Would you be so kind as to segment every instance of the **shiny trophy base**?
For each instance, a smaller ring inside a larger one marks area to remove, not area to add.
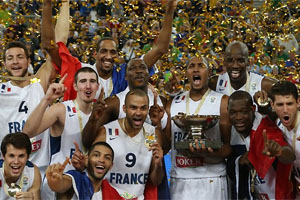
[[[200,149],[203,143],[204,144],[206,148],[218,149],[222,147],[222,141],[220,140],[212,140],[202,132],[211,128],[216,125],[217,121],[218,123],[219,116],[213,115],[187,115],[183,113],[177,113],[179,114],[172,118],[172,119],[177,126],[183,130],[188,134],[185,140],[181,141],[175,142],[175,149],[181,150],[185,150],[190,148],[190,143],[192,143],[194,148],[196,148],[195,139],[198,139],[199,143],[198,142]],[[200,139],[202,142],[202,144],[200,144]]]

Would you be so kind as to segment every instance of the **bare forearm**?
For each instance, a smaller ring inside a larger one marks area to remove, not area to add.
[[[163,166],[162,162],[159,164],[153,165],[153,168],[150,173],[150,179],[153,184],[157,186],[158,185],[162,182],[164,174]]]
[[[23,131],[25,133],[30,137],[33,137],[39,134],[38,130],[41,124],[42,123],[38,123],[41,122],[46,109],[50,103],[49,101],[45,96],[38,105],[30,115],[25,124]]]
[[[64,44],[68,44],[67,43],[69,32],[70,21],[69,2],[68,0],[66,1],[62,1],[62,5],[60,9],[60,13],[55,27],[55,36],[56,42],[63,42]]]
[[[98,120],[93,120],[89,119],[89,120],[85,126],[83,130],[82,136],[82,140],[83,146],[87,149],[89,149],[97,136],[98,130],[100,127]]]
[[[42,36],[41,34],[42,48],[43,48],[48,52],[53,62],[59,67],[61,66],[61,60],[58,53],[58,48],[56,44],[54,28],[52,21],[52,7],[51,0],[45,0],[43,3],[42,22]]]
[[[63,175],[63,178],[59,180],[58,178],[56,181],[48,180],[48,184],[52,191],[53,190],[55,192],[59,193],[63,193],[70,189],[72,186],[72,181],[65,175]]]

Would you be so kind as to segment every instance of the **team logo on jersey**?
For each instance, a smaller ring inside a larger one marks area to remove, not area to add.
[[[175,103],[178,103],[184,100],[185,99],[185,95],[181,96],[177,96],[175,99]]]
[[[212,104],[214,104],[216,101],[216,97],[211,97],[209,102]]]
[[[3,84],[1,87],[1,93],[7,92],[11,92],[11,88],[6,86],[6,85]]]
[[[251,86],[251,90],[253,91],[257,90],[257,86],[256,83],[252,83]]]
[[[23,184],[24,186],[28,185],[28,179],[29,181],[28,177],[24,176],[23,179]]]
[[[111,136],[113,135],[118,136],[119,135],[119,131],[118,128],[113,129],[111,128],[108,129],[110,137]]]

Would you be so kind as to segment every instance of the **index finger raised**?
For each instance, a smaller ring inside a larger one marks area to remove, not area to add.
[[[264,129],[263,132],[264,144],[266,145],[268,142],[268,138],[266,133],[266,129]]]
[[[61,168],[62,172],[69,163],[69,157],[66,157],[66,159],[62,165]]]
[[[80,149],[78,143],[75,141],[73,142],[75,146],[75,151],[79,151],[80,153]]]
[[[59,83],[62,84],[63,84],[65,80],[68,75],[67,73],[60,79]]]
[[[98,100],[103,100],[105,92],[104,93],[104,88],[102,86],[100,94],[98,98]]]

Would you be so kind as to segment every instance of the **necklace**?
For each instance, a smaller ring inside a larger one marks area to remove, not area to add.
[[[208,94],[209,94],[211,90],[209,89],[207,89],[207,90],[203,96],[202,97],[196,109],[194,110],[196,111],[192,114],[198,114]],[[189,105],[190,101],[190,92],[188,92],[186,102],[186,114],[189,115],[190,115]]]
[[[80,111],[79,106],[76,100],[73,100],[75,107],[78,118],[80,131],[81,136],[82,138],[83,125],[81,113],[81,109]],[[81,141],[81,147],[82,147],[84,152],[86,153],[87,151],[84,147],[83,143],[82,145],[82,139]]]

